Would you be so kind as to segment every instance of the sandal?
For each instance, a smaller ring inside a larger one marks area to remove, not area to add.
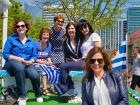
[[[56,93],[53,85],[52,87],[51,85],[50,90],[51,93]]]
[[[50,92],[46,89],[43,89],[43,95],[48,96],[52,95],[50,94],[52,93],[48,93]]]

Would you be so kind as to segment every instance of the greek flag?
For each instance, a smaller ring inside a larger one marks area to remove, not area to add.
[[[118,49],[116,56],[112,61],[112,70],[115,71],[121,71],[127,69],[127,60],[126,62],[127,56],[127,48],[126,50],[127,46],[127,42],[126,38],[127,40],[127,35],[124,35],[123,37],[123,41],[121,43],[119,47],[119,51]]]
[[[39,64],[35,63],[34,65],[36,70],[37,70],[43,73],[41,74],[45,76],[46,76],[46,77],[50,83],[51,84],[59,84],[60,80],[59,77],[60,79],[60,69],[55,67],[44,65],[46,64]]]

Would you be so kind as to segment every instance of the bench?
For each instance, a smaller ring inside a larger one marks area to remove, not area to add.
[[[0,70],[0,78],[3,77],[10,76],[10,74],[5,70]]]
[[[12,85],[16,85],[15,80],[15,78],[11,76],[10,75],[6,70],[0,70],[0,82],[2,86],[2,87],[6,87]],[[32,89],[31,81],[28,79],[26,79],[26,89],[27,91]]]
[[[11,77],[9,73],[5,70],[0,70],[0,79],[2,80],[1,83],[2,81],[2,86],[3,86],[7,85],[5,86],[9,85],[9,83],[12,84],[13,84],[13,81],[11,82],[10,80],[13,80],[13,78],[14,77]],[[83,71],[70,71],[69,74],[70,75],[73,77],[81,77],[85,74],[84,73]],[[8,81],[5,80],[8,79]],[[7,82],[8,84],[6,84]],[[9,78],[10,78],[11,79],[9,79]],[[15,82],[16,81],[14,81],[14,82]]]

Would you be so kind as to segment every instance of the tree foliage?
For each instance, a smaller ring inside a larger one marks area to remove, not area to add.
[[[122,5],[123,7],[128,0],[44,0],[47,1],[43,4],[46,5],[48,11],[52,12],[58,12],[63,10],[63,11],[66,15],[69,21],[72,20],[76,22],[81,18],[85,18],[86,19],[90,22],[94,29],[94,30],[99,29],[107,25],[112,25],[114,20],[117,18],[120,18],[120,14],[123,12]],[[42,3],[44,3],[39,1],[41,0],[34,0],[36,4]],[[59,5],[59,8],[57,8],[57,11],[56,11],[56,7],[53,6],[55,5]]]
[[[37,18],[33,18],[30,13],[24,12],[23,8],[22,10],[22,6],[21,2],[17,2],[16,0],[10,0],[10,1],[12,4],[11,8],[10,6],[8,13],[9,11],[8,16],[8,35],[13,34],[12,29],[13,23],[17,20],[23,20],[27,21],[30,25],[30,29],[28,33],[28,35],[32,37],[37,40],[38,38],[39,32],[41,29],[41,28],[45,27],[49,27],[50,25],[48,21],[42,21],[42,18],[41,17]],[[2,28],[3,30],[2,25],[4,24],[0,24],[0,28],[1,26],[0,31],[1,36],[0,39],[0,43],[2,43],[2,34],[3,36],[2,32]],[[2,23],[3,23],[3,19],[1,16],[0,21]],[[2,46],[3,45],[0,45],[0,49]]]

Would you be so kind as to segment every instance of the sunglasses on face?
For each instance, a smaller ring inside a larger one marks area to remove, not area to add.
[[[64,22],[64,21],[57,20],[57,22],[65,23]]]
[[[98,63],[98,64],[102,64],[104,60],[102,59],[90,59],[90,64],[95,64],[96,60]]]
[[[23,28],[26,26],[24,25],[16,25],[16,28],[21,28],[19,27]]]

